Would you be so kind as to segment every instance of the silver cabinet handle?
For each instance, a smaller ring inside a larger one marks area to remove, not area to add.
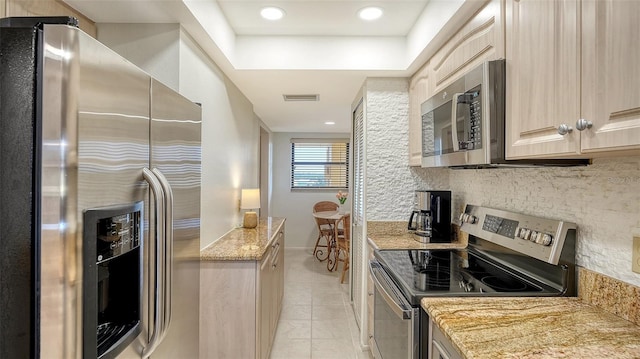
[[[163,325],[163,314],[161,311],[164,305],[164,299],[161,294],[162,284],[159,277],[163,267],[163,247],[161,244],[162,239],[165,238],[165,206],[164,193],[161,185],[159,181],[152,171],[147,168],[143,168],[143,177],[149,184],[154,197],[156,237],[155,244],[155,255],[149,254],[149,266],[155,269],[153,288],[154,293],[153,295],[155,307],[153,331],[148,343],[144,348],[142,352],[142,357],[145,358],[149,357],[159,344],[161,340]]]
[[[557,130],[558,134],[562,135],[563,136],[573,131],[573,128],[570,126],[566,124],[561,124],[558,128]]]
[[[165,199],[165,204],[164,208],[165,214],[165,236],[163,242],[164,247],[163,286],[163,292],[165,303],[164,307],[163,330],[161,334],[161,340],[163,339],[171,322],[172,308],[172,300],[171,296],[172,290],[173,268],[173,195],[171,187],[168,181],[161,171],[155,168],[152,171],[159,180],[163,190]]]
[[[578,131],[582,131],[586,129],[590,129],[593,125],[593,123],[592,122],[585,119],[580,119],[576,121],[576,128]]]

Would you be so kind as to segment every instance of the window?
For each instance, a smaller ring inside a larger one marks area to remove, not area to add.
[[[349,164],[349,143],[347,139],[291,139],[291,189],[312,188],[344,189],[348,188]]]

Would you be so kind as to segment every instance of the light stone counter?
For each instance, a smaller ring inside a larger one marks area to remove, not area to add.
[[[268,219],[260,218],[257,227],[253,229],[237,228],[229,232],[205,248],[201,250],[200,255],[201,261],[238,260],[260,260],[285,223],[285,218],[269,217]]]
[[[397,221],[393,222],[385,221],[369,221],[367,224],[367,234],[370,244],[376,249],[458,249],[467,247],[467,236],[458,231],[454,234],[451,243],[422,243],[415,239],[419,237],[412,233],[408,232],[407,227],[407,222]],[[454,228],[458,228],[454,224]]]
[[[575,297],[551,297],[503,298],[490,297],[460,298],[444,298],[428,297],[422,299],[422,306],[463,357],[477,359],[520,358],[640,358],[640,327],[632,323],[584,302]]]
[[[469,298],[424,298],[421,304],[461,354],[470,358],[640,358],[640,287],[635,286],[584,268],[579,268],[578,297],[508,298],[483,297]]]

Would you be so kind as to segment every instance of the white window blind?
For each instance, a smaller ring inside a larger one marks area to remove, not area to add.
[[[352,199],[353,203],[352,222],[353,223],[351,255],[352,260],[350,265],[352,272],[352,298],[354,305],[354,311],[357,324],[362,328],[364,324],[362,318],[366,318],[363,313],[366,303],[366,296],[363,296],[366,289],[366,282],[363,280],[366,275],[366,269],[367,258],[365,252],[365,237],[363,231],[363,226],[365,222],[364,204],[365,186],[364,182],[365,160],[365,152],[364,107],[362,99],[353,112],[353,157],[354,163],[353,194]]]
[[[312,188],[348,189],[349,167],[349,143],[347,139],[291,139],[291,189]]]

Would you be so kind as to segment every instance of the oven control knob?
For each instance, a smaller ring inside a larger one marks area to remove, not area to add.
[[[472,224],[478,223],[477,222],[477,217],[473,215],[467,215],[466,219],[465,217],[465,222]]]
[[[467,221],[469,215],[466,213],[462,213],[460,217],[461,224],[462,223],[468,222]]]
[[[473,291],[473,285],[469,282],[465,282],[464,280],[460,280],[462,281],[459,281],[459,287],[465,291],[465,292],[469,292]]]
[[[535,242],[538,234],[538,232],[534,230],[532,230],[530,234],[529,239],[530,241]]]
[[[465,221],[464,220],[466,213],[464,213],[464,212],[460,214],[459,219],[459,220],[461,223]]]
[[[537,232],[535,236],[536,237],[532,237],[532,241],[538,244],[541,244],[542,233],[538,232]]]
[[[525,240],[529,240],[531,234],[531,230],[526,228],[524,228],[522,233],[521,238]]]
[[[545,246],[549,246],[552,242],[552,238],[554,238],[549,234],[543,234],[541,241],[541,244]]]

